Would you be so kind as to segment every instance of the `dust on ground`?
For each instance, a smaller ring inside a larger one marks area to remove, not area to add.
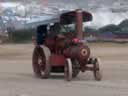
[[[101,59],[103,74],[103,80],[99,82],[95,81],[92,72],[90,72],[80,73],[77,78],[74,79],[70,82],[64,81],[63,78],[63,74],[52,75],[49,79],[39,79],[34,77],[31,64],[32,53],[34,46],[31,44],[10,44],[0,45],[0,96],[70,96],[121,96],[128,96],[128,48],[128,44],[105,43],[92,43],[88,45],[90,45],[92,56],[100,57]]]

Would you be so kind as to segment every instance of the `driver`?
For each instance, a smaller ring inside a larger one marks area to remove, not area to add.
[[[41,25],[37,27],[37,45],[43,45],[45,40],[47,36],[47,25]]]

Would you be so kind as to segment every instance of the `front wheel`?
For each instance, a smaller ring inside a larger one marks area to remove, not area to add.
[[[101,66],[100,65],[101,63],[99,58],[95,58],[93,62],[94,66],[93,64],[94,70],[94,74],[95,80],[100,81],[101,81],[102,77],[101,70]]]
[[[72,69],[73,67],[72,72],[73,70],[72,77],[74,78],[79,74],[80,70],[80,65],[78,60],[76,59],[72,59]]]
[[[65,80],[70,81],[71,81],[72,77],[72,63],[70,58],[69,58],[67,59],[66,59],[64,71]]]

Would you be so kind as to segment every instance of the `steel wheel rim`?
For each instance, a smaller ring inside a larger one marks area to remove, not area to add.
[[[101,81],[102,77],[101,70],[101,64],[100,66],[101,63],[100,58],[95,58],[94,69],[94,74],[95,80],[100,81]]]
[[[67,81],[71,81],[72,77],[72,64],[71,59],[67,58],[69,59],[66,59],[66,62],[64,70],[65,72],[64,71],[65,78]]]

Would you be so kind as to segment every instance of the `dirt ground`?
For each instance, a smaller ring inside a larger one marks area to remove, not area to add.
[[[93,55],[101,58],[101,61],[103,73],[103,80],[99,82],[94,80],[94,78],[92,72],[90,72],[80,73],[77,78],[74,79],[70,82],[64,81],[63,78],[63,74],[56,75],[52,75],[49,79],[39,79],[34,77],[32,70],[31,61],[32,51],[34,47],[33,45],[29,44],[16,44],[0,45],[0,96],[128,96],[128,44],[123,44],[103,43],[97,43],[99,44],[92,43],[94,44],[89,44]]]

